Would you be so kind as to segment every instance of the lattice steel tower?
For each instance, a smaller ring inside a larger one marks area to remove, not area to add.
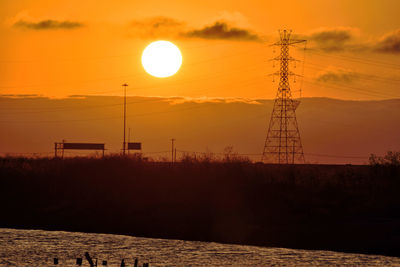
[[[272,60],[279,60],[280,64],[280,70],[272,75],[279,75],[279,85],[275,100],[268,131],[261,160],[266,163],[288,164],[292,163],[303,163],[305,162],[303,150],[295,112],[301,101],[292,99],[292,95],[289,82],[289,77],[296,74],[289,71],[289,63],[297,60],[289,56],[289,47],[292,45],[304,42],[306,40],[297,40],[291,39],[291,31],[284,30],[280,32],[280,41],[272,45],[280,47],[280,55]]]

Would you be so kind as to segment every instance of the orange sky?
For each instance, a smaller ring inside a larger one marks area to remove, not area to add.
[[[128,93],[132,95],[151,96],[224,97],[255,98],[274,98],[276,86],[267,75],[276,71],[268,59],[274,56],[270,43],[277,39],[277,29],[289,28],[302,37],[309,40],[304,71],[304,83],[291,84],[295,92],[302,84],[303,96],[311,97],[321,96],[345,99],[369,99],[400,98],[400,21],[398,17],[400,1],[353,1],[343,0],[321,1],[314,0],[300,1],[236,1],[131,1],[125,0],[103,1],[90,0],[86,1],[46,1],[2,0],[0,7],[0,94],[35,94],[52,97],[64,97],[70,95],[120,95],[122,91],[120,86],[124,81],[130,84]],[[179,46],[183,55],[183,64],[179,72],[171,78],[160,79],[150,76],[143,69],[140,62],[141,53],[147,44],[158,39],[170,40]],[[226,29],[210,35],[204,32],[206,26],[213,28],[216,22],[225,23]],[[293,55],[303,60],[303,50],[293,49]],[[231,38],[232,28],[241,31],[242,35]],[[295,72],[302,74],[302,65],[298,64]],[[52,19],[52,26],[40,24]],[[195,31],[202,34],[189,34]]]
[[[292,29],[296,38],[307,39],[307,49],[300,45],[291,49],[291,55],[302,61],[290,64],[290,70],[302,76],[290,81],[294,97],[304,96],[303,102],[296,112],[307,162],[354,163],[365,163],[370,152],[382,155],[385,151],[398,148],[399,100],[385,100],[395,98],[400,99],[400,22],[398,14],[400,0],[369,0],[235,1],[211,1],[57,0],[1,0],[0,8],[0,156],[9,153],[51,153],[55,141],[94,142],[107,142],[107,153],[119,153],[122,142],[122,98],[109,96],[122,96],[122,83],[128,83],[128,128],[132,129],[134,140],[143,142],[144,153],[169,150],[171,137],[176,138],[179,150],[222,152],[224,147],[231,145],[240,153],[249,153],[258,159],[263,147],[273,102],[260,99],[274,99],[278,84],[268,75],[279,70],[269,59],[279,55],[270,44],[278,40],[278,29]],[[168,40],[176,44],[182,52],[183,64],[176,75],[162,79],[151,76],[143,70],[140,59],[143,49],[154,40]],[[381,100],[386,101],[347,101],[342,100]],[[341,100],[331,100],[317,97],[327,97]],[[77,95],[90,97],[67,97]]]

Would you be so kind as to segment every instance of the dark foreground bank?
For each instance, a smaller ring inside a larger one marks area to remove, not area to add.
[[[0,158],[0,227],[126,234],[139,236],[234,243],[309,249],[321,249],[400,256],[400,168],[395,166],[338,166],[316,165],[281,166],[237,162],[202,162],[186,160],[171,167],[170,163],[154,162],[145,162],[138,159],[126,159],[113,157],[102,159],[28,159]]]

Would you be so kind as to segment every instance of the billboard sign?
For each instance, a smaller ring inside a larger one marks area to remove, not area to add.
[[[96,143],[63,143],[63,149],[67,149],[84,150],[103,150],[105,149],[105,145],[104,144]]]
[[[128,143],[128,150],[141,150],[142,148],[142,144],[137,142],[132,142],[134,143]]]

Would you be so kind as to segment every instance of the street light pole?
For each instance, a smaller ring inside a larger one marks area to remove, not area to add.
[[[123,132],[123,156],[125,156],[126,148],[126,88],[128,85],[129,84],[125,83],[122,85],[124,88],[124,115]]]

